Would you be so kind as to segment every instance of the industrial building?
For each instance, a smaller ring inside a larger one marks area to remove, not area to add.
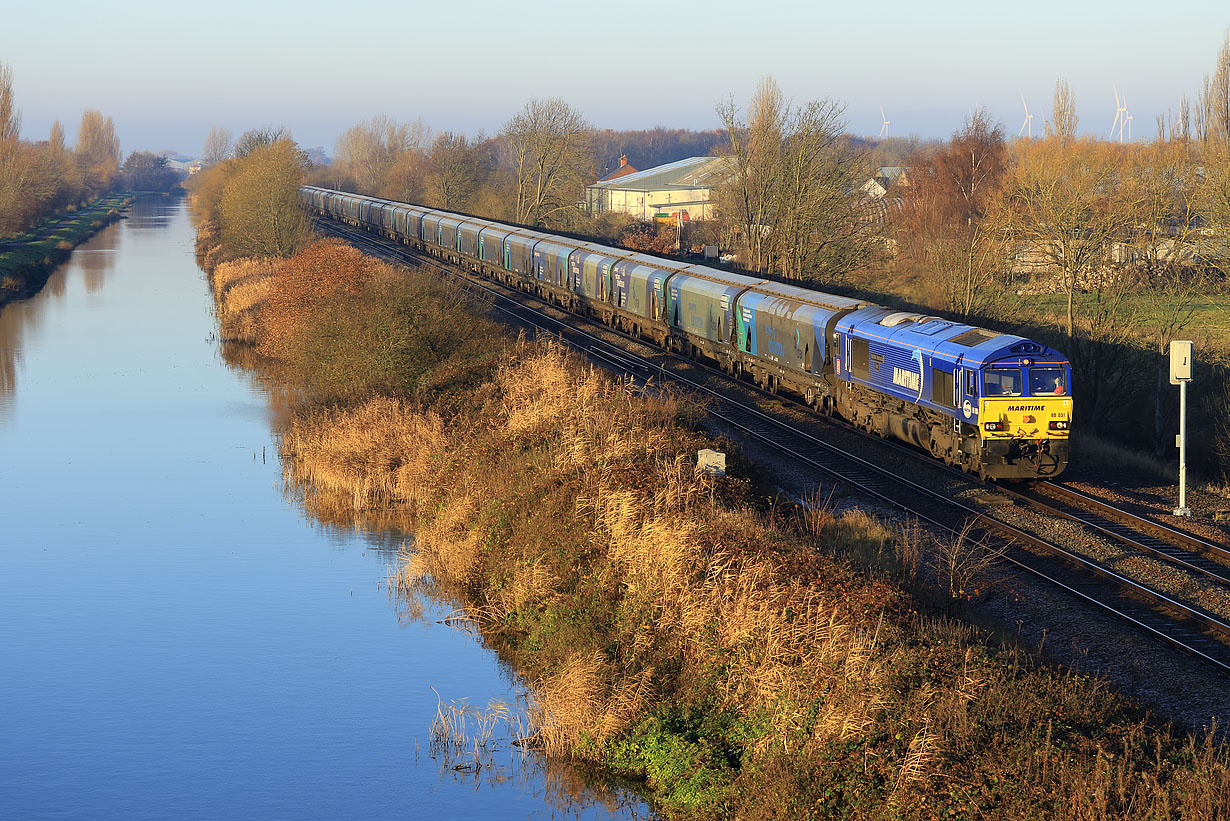
[[[641,171],[616,175],[587,186],[585,194],[585,205],[591,215],[613,212],[626,213],[638,219],[647,221],[657,217],[674,217],[684,220],[699,220],[713,218],[712,189],[730,177],[730,160],[718,157],[693,157]]]

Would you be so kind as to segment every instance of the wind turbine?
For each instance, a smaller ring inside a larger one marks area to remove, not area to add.
[[[1032,140],[1032,123],[1033,115],[1029,112],[1027,104],[1022,93],[1021,97],[1025,112],[1025,118],[1021,127],[1018,133],[1018,138],[1022,132],[1027,132],[1028,138]]]
[[[1128,122],[1125,101],[1122,101],[1117,91],[1117,86],[1114,86],[1114,91],[1116,103],[1116,113],[1108,138],[1113,138],[1116,126],[1119,128],[1119,141],[1123,143],[1123,131]]]
[[[1127,139],[1130,143],[1132,139],[1131,130],[1131,125],[1134,118],[1128,111],[1126,103],[1126,95],[1124,95],[1122,101],[1124,117],[1127,127]],[[1122,125],[1121,127],[1121,142],[1122,140]]]
[[[887,119],[883,108],[881,104],[880,109],[882,117],[882,128],[878,136],[884,138],[888,137],[888,127],[891,123]]]

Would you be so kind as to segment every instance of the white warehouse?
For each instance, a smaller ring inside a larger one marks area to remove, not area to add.
[[[591,215],[621,211],[646,222],[657,216],[676,216],[685,220],[709,219],[713,216],[711,198],[712,189],[730,177],[728,159],[715,157],[694,157],[592,184],[586,188],[586,208]]]

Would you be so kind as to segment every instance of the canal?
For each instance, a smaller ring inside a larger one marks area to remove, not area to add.
[[[193,256],[194,231],[183,199],[139,199],[130,216],[79,247],[38,296],[0,311],[0,764],[0,817],[166,817],[645,818],[649,813],[633,796],[519,753],[502,730],[481,770],[432,754],[429,730],[441,697],[483,708],[496,700],[516,704],[523,688],[470,633],[441,623],[446,608],[429,600],[410,607],[389,598],[384,582],[397,559],[395,538],[326,528],[310,519],[284,492],[273,437],[269,396],[254,380],[222,363],[206,281]]]

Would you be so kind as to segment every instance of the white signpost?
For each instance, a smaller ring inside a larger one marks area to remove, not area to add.
[[[1189,341],[1171,341],[1170,346],[1170,383],[1179,385],[1180,391],[1180,407],[1179,432],[1176,438],[1176,444],[1179,450],[1179,498],[1178,507],[1173,510],[1175,516],[1191,516],[1191,512],[1186,503],[1186,448],[1187,444],[1186,423],[1186,385],[1192,378],[1192,365],[1193,343]]]

